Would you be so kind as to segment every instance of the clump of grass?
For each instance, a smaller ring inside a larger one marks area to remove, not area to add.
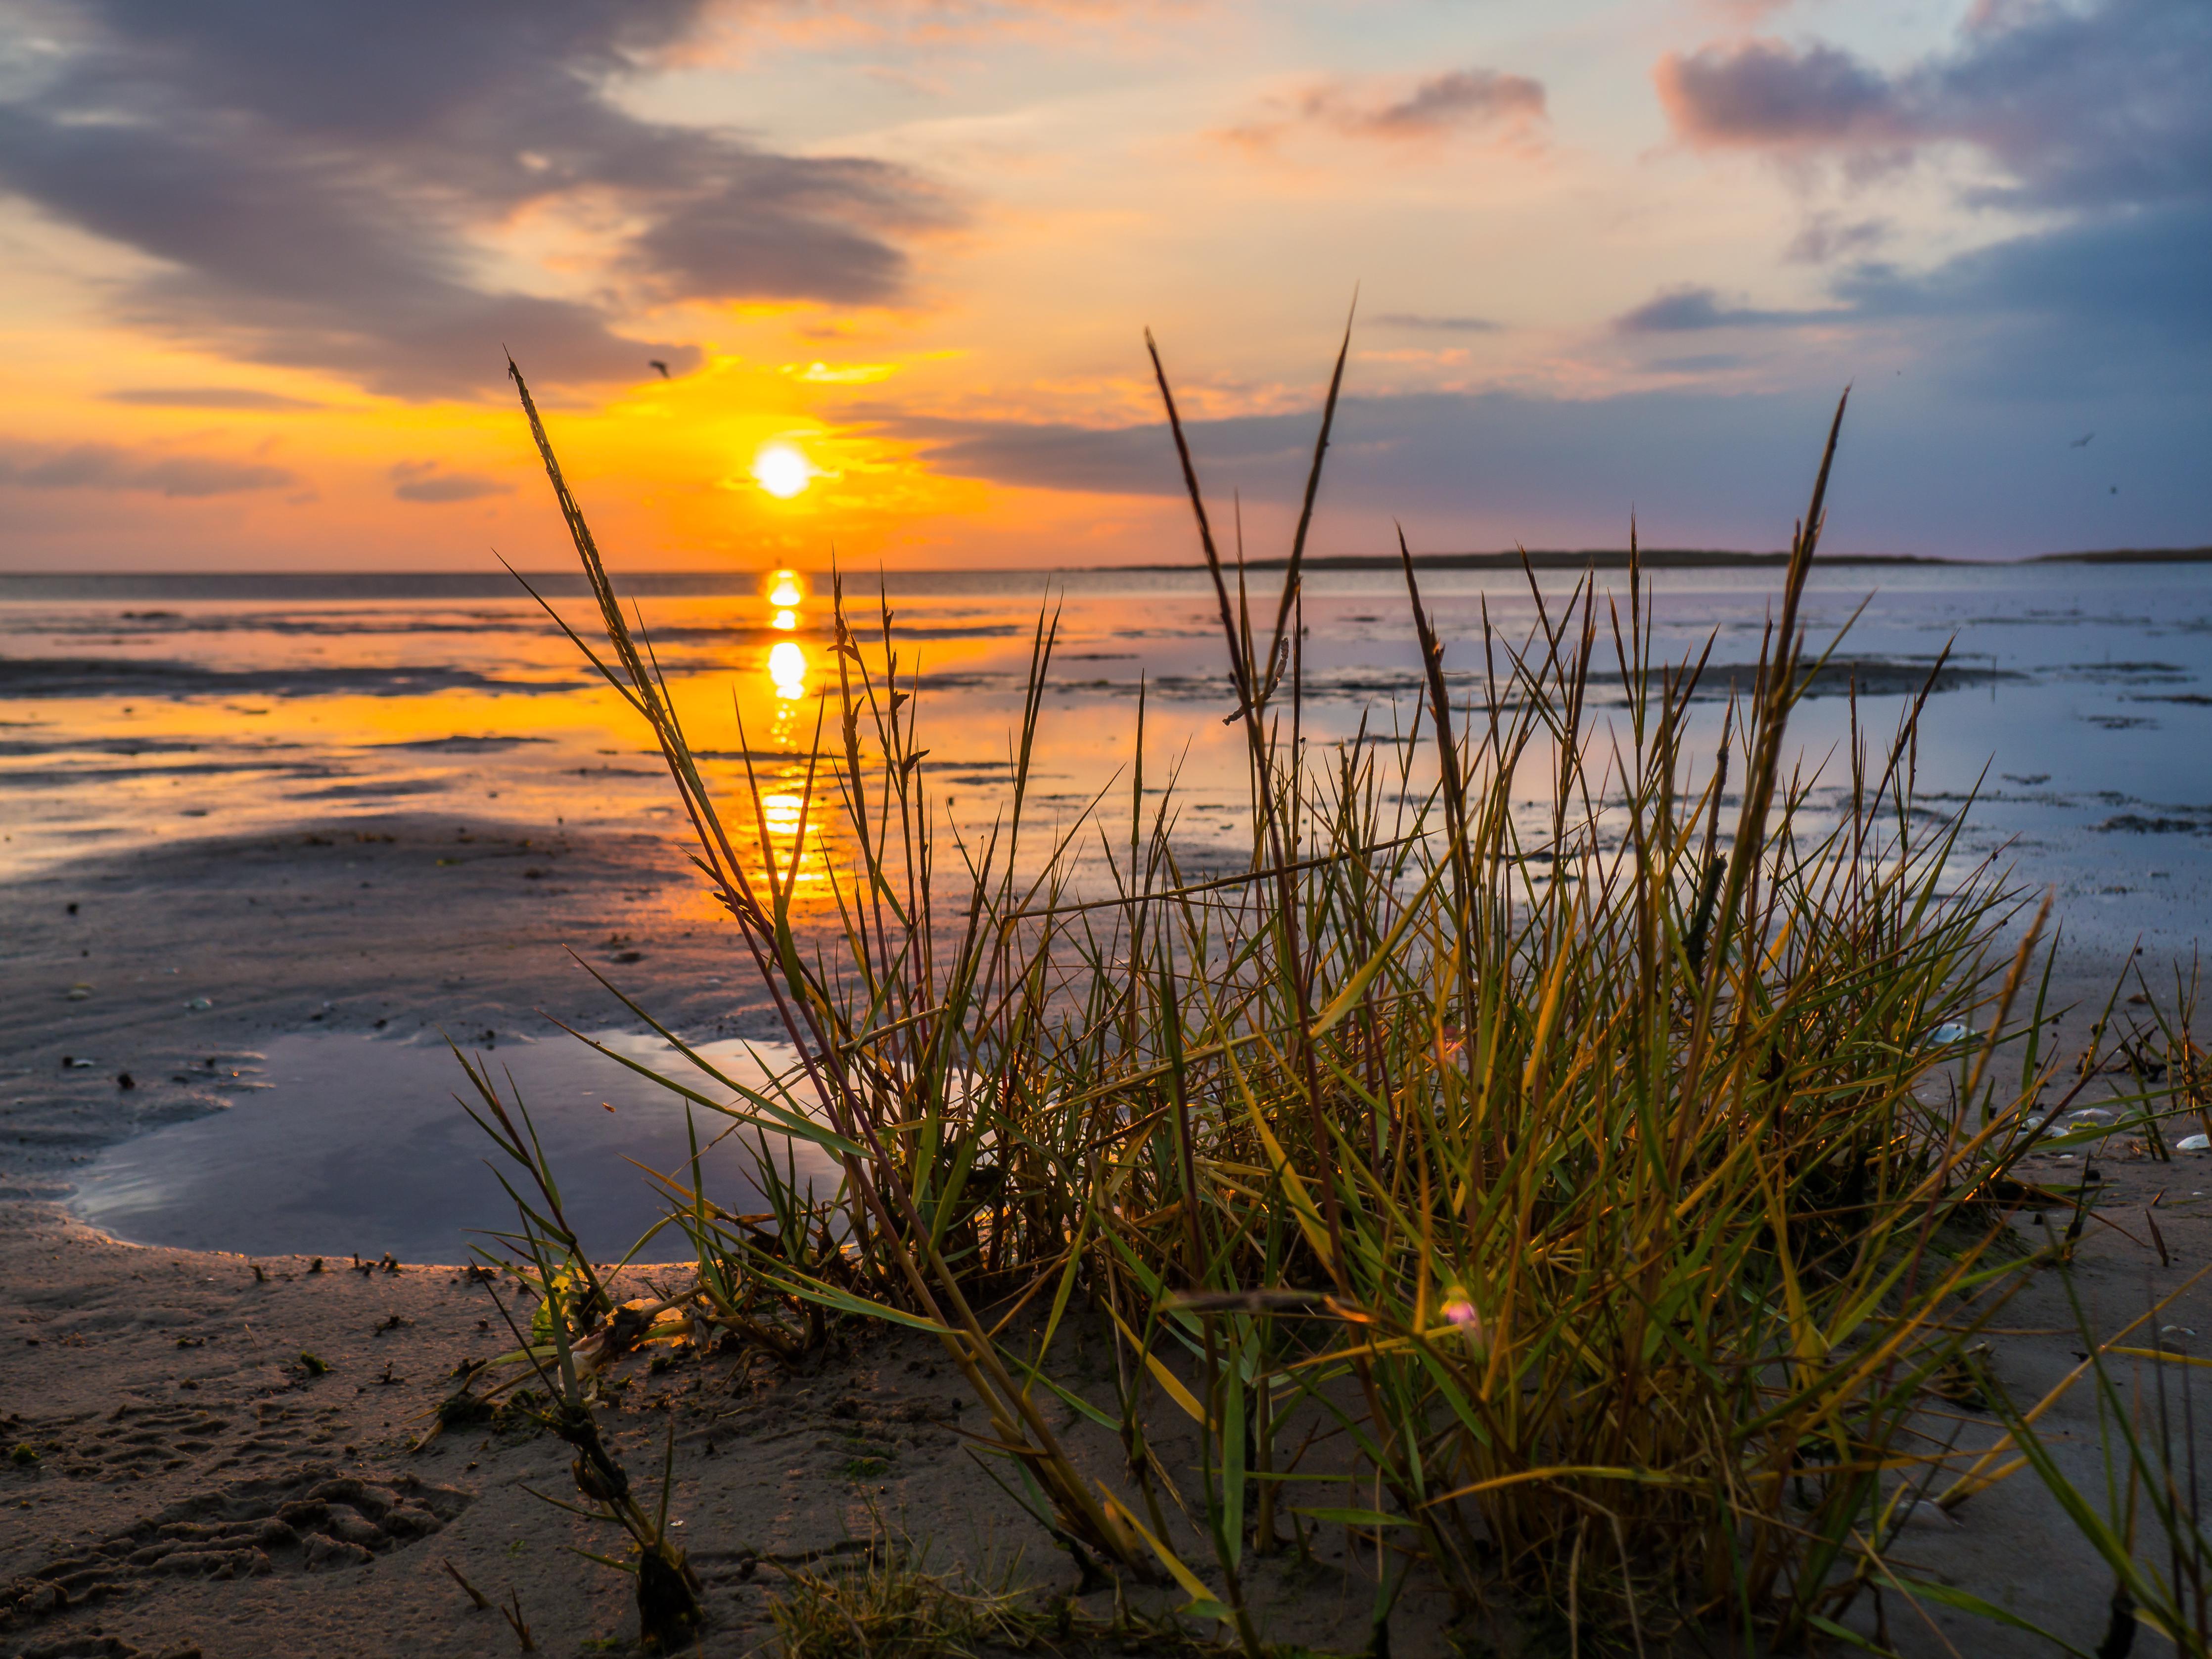
[[[865,1550],[811,1564],[776,1566],[786,1585],[768,1604],[779,1659],[963,1659],[984,1650],[1024,1650],[1073,1632],[1072,1618],[1039,1612],[1012,1567],[986,1578],[958,1567],[932,1571],[927,1547],[879,1527]]]
[[[1850,725],[1841,801],[1824,804],[1785,744],[1791,712],[1818,666],[1798,625],[1844,413],[1838,405],[1750,687],[1731,692],[1710,764],[1698,750],[1705,659],[1661,660],[1633,544],[1625,609],[1587,580],[1562,599],[1530,584],[1536,622],[1522,635],[1484,627],[1480,677],[1453,684],[1409,555],[1402,565],[1424,693],[1393,744],[1351,743],[1318,760],[1303,740],[1301,562],[1345,359],[1341,352],[1273,621],[1223,556],[1158,354],[1154,357],[1219,616],[1248,779],[1249,860],[1225,877],[1187,870],[1168,805],[1146,805],[1143,701],[1127,799],[1040,845],[1024,816],[1055,626],[1041,616],[1002,811],[980,840],[944,828],[923,768],[922,688],[902,665],[888,611],[865,633],[836,592],[836,672],[793,836],[772,837],[756,778],[729,803],[710,791],[648,647],[626,618],[519,372],[516,386],[598,605],[605,653],[568,632],[652,731],[697,839],[697,860],[800,1055],[787,1077],[746,1088],[664,1030],[695,1069],[666,1086],[757,1131],[767,1214],[738,1217],[707,1196],[697,1163],[662,1177],[698,1273],[684,1316],[784,1352],[817,1341],[825,1314],[878,1317],[933,1333],[985,1408],[1013,1490],[1077,1560],[1174,1583],[1255,1656],[1263,1642],[1244,1589],[1253,1559],[1346,1528],[1376,1561],[1376,1622],[1416,1565],[1471,1612],[1501,1595],[1637,1643],[1686,1618],[1781,1644],[1832,1632],[1880,1564],[1880,1511],[1900,1468],[1946,1463],[1924,1420],[2028,1259],[2006,1220],[2018,1158],[2051,1132],[2060,1060],[2041,1049],[2040,915],[2004,950],[2021,901],[1989,866],[1953,864],[1960,825],[1916,798],[1920,696],[1889,733]],[[1078,1317],[1111,1334],[1118,1379],[1107,1400],[1051,1374],[1054,1338]],[[811,1142],[842,1168],[834,1200],[799,1197],[769,1136]],[[592,1273],[556,1230],[538,1229],[543,1287]],[[811,913],[797,896],[809,823],[833,849]],[[1199,1447],[1180,1481],[1161,1451],[1171,1427]],[[1030,1324],[975,1310],[1018,1297]],[[2100,1071],[2093,1048],[2061,1106]]]

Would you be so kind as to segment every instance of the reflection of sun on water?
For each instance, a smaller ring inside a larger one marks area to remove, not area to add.
[[[775,866],[776,879],[806,885],[821,882],[821,828],[806,809],[805,767],[788,763],[762,780],[758,804],[761,823],[766,832],[765,856]],[[811,733],[800,724],[805,713],[810,664],[807,648],[795,638],[781,638],[769,646],[764,665],[774,694],[770,726],[771,745],[797,762]],[[778,568],[763,579],[761,592],[771,611],[769,623],[774,630],[789,635],[799,629],[799,608],[806,599],[804,582],[796,571]]]
[[[770,650],[768,660],[768,672],[779,699],[787,702],[796,702],[805,695],[807,665],[805,649],[794,641],[779,641]]]
[[[804,696],[808,664],[805,649],[794,641],[780,641],[770,650],[767,662],[769,677],[781,703],[794,702]],[[762,585],[769,605],[774,608],[770,626],[777,631],[795,632],[799,625],[799,608],[805,599],[805,588],[798,573],[787,568],[771,571]],[[779,710],[778,725],[784,724],[784,710]]]

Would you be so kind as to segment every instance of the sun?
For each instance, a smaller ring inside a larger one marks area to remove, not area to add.
[[[751,470],[753,478],[764,491],[781,499],[790,499],[806,490],[816,475],[816,469],[801,452],[787,443],[767,444],[756,453]]]

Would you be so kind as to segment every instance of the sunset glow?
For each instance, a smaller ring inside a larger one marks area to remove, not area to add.
[[[2198,290],[2212,221],[2212,42],[2192,5],[2140,0],[1855,9],[1787,0],[1650,7],[1609,0],[1442,7],[1419,0],[1090,8],[1016,3],[952,8],[862,5],[832,27],[787,7],[576,8],[514,27],[458,11],[411,13],[401,60],[373,13],[309,8],[279,52],[252,7],[27,11],[20,72],[1,79],[0,494],[12,569],[497,568],[561,563],[566,539],[504,374],[513,350],[598,532],[640,568],[907,568],[1146,563],[1189,556],[1188,511],[1143,340],[1158,338],[1206,489],[1240,495],[1247,538],[1279,553],[1295,522],[1322,391],[1353,292],[1360,297],[1313,549],[1382,551],[1401,521],[1415,550],[1620,546],[1634,510],[1648,545],[1770,549],[1785,538],[1836,393],[1855,386],[1830,547],[1971,556],[2212,542],[2212,311]],[[374,94],[374,64],[432,63],[403,98]]]

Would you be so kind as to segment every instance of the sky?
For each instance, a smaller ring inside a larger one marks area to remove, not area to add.
[[[521,366],[602,545],[629,569],[1182,563],[1196,547],[1144,340],[1156,337],[1218,519],[1259,556],[1285,550],[1339,337],[1352,319],[1344,395],[1313,537],[1316,551],[1447,550],[1624,546],[1632,514],[1645,546],[1766,549],[1786,544],[1838,396],[1852,388],[1826,530],[1831,550],[1974,557],[2212,544],[2212,13],[2205,0],[0,0],[0,570],[547,568],[569,557],[504,369]]]

